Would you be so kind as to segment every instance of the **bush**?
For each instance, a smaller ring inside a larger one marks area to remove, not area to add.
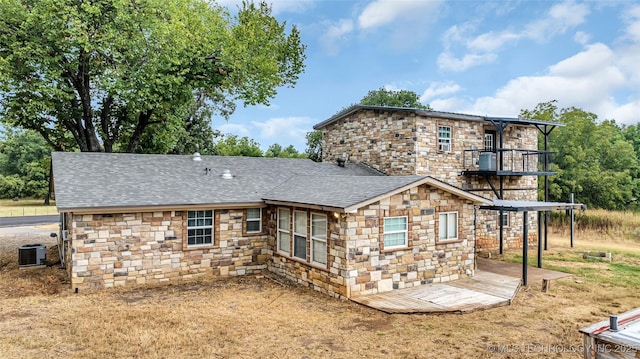
[[[0,175],[0,198],[5,199],[18,197],[22,196],[25,188],[25,184],[23,180],[19,176],[15,175],[6,176]]]

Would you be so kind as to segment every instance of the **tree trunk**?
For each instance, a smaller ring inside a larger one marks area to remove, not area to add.
[[[139,113],[141,114],[138,117],[138,122],[135,130],[131,137],[127,150],[128,153],[134,153],[137,149],[140,143],[143,134],[146,128],[149,124],[153,111],[152,109]]]
[[[86,148],[80,148],[81,151],[96,152],[102,152],[103,150],[99,142],[95,127],[93,123],[93,118],[90,89],[89,60],[88,54],[87,54],[81,49],[79,54],[78,75],[74,82],[79,96],[82,108],[82,120],[76,122],[81,137],[83,137],[86,144]]]

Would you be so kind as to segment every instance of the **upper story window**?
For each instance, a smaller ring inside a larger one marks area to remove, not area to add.
[[[400,247],[406,247],[408,243],[407,238],[408,228],[407,219],[406,215],[401,217],[394,217],[384,218],[384,248],[386,249]]]
[[[458,239],[458,212],[446,212],[441,214],[440,212],[439,217],[438,238],[442,241],[449,241]]]
[[[324,265],[327,263],[327,215],[315,214],[311,214],[311,258],[312,262]]]
[[[187,216],[187,246],[208,245],[213,245],[213,210],[199,210],[197,211],[188,211]]]
[[[451,126],[438,126],[438,150],[444,152],[451,152],[452,138],[452,130]]]
[[[495,143],[496,145],[496,135],[494,131],[486,131],[484,135],[484,150],[493,152],[496,148]]]
[[[250,208],[246,210],[246,233],[260,233],[262,230],[262,208]]]
[[[290,210],[281,208],[278,211],[278,220],[277,247],[280,252],[290,253]]]

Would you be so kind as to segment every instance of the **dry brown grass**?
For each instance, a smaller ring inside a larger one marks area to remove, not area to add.
[[[43,205],[43,199],[19,199],[18,201],[14,201],[11,199],[2,199],[0,202],[0,217],[30,216],[41,215],[48,215],[59,214],[55,205],[55,201],[51,201],[51,205],[47,206]]]
[[[639,305],[637,297],[638,289],[608,284],[604,288],[598,276],[580,276],[554,281],[550,293],[541,293],[539,282],[521,290],[511,306],[461,315],[389,315],[353,303],[333,299],[309,289],[296,286],[284,286],[265,278],[248,277],[220,280],[209,278],[169,285],[72,293],[65,282],[64,271],[55,266],[44,270],[18,270],[12,260],[14,253],[3,257],[0,269],[0,353],[6,358],[45,357],[86,358],[343,358],[418,358],[547,357],[580,358],[581,336],[576,329],[604,319],[611,313],[620,313]],[[553,238],[551,256],[576,253],[596,243],[594,238],[578,238],[575,250],[568,249],[568,239]],[[511,352],[499,354],[490,351],[496,344]],[[600,263],[577,262],[576,266],[607,266]]]

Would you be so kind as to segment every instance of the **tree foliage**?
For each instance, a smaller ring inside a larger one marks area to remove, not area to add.
[[[9,128],[3,130],[0,134],[0,198],[28,197],[45,198],[48,193],[49,185],[50,155],[51,148],[42,138],[39,134],[33,131],[18,130]]]
[[[276,143],[271,145],[265,152],[264,156],[274,158],[307,158],[306,154],[298,152],[296,148],[292,144],[284,148],[280,145]]]
[[[262,157],[263,153],[259,145],[256,141],[245,136],[241,138],[236,135],[228,134],[222,136],[213,146],[213,151],[215,155],[224,156],[237,156],[258,157]]]
[[[246,105],[267,104],[280,86],[293,86],[304,68],[304,48],[295,25],[287,34],[285,23],[278,22],[272,15],[269,5],[245,2],[234,17],[225,9],[205,0],[113,0],[97,1],[39,0],[5,0],[0,2],[0,113],[3,124],[36,130],[56,150],[77,148],[83,151],[169,152],[187,150],[181,148],[181,137],[190,134],[189,109],[205,107],[226,116],[233,112],[235,102],[242,102]],[[203,101],[198,105],[197,96],[203,96]]]
[[[408,90],[390,90],[383,88],[379,88],[381,89],[369,91],[367,95],[362,98],[359,103],[360,105],[379,106],[396,107],[415,108],[428,110],[432,110],[430,106],[421,103],[419,95],[412,91]]]
[[[307,157],[312,160],[316,162],[322,162],[322,141],[323,135],[322,131],[310,131],[312,132],[307,132],[306,137],[306,144],[307,146],[305,152]]]
[[[575,194],[576,201],[587,204],[588,206],[607,209],[627,209],[633,205],[637,198],[639,161],[633,146],[625,137],[622,129],[614,120],[598,122],[596,115],[577,108],[558,109],[556,103],[553,101],[539,104],[535,109],[522,111],[521,117],[525,117],[558,122],[567,125],[553,129],[549,137],[549,150],[555,152],[550,170],[557,171],[557,175],[549,177],[549,192],[551,201],[567,201],[571,192]],[[541,139],[539,145],[542,150],[543,143]],[[544,184],[541,180],[540,189]]]

